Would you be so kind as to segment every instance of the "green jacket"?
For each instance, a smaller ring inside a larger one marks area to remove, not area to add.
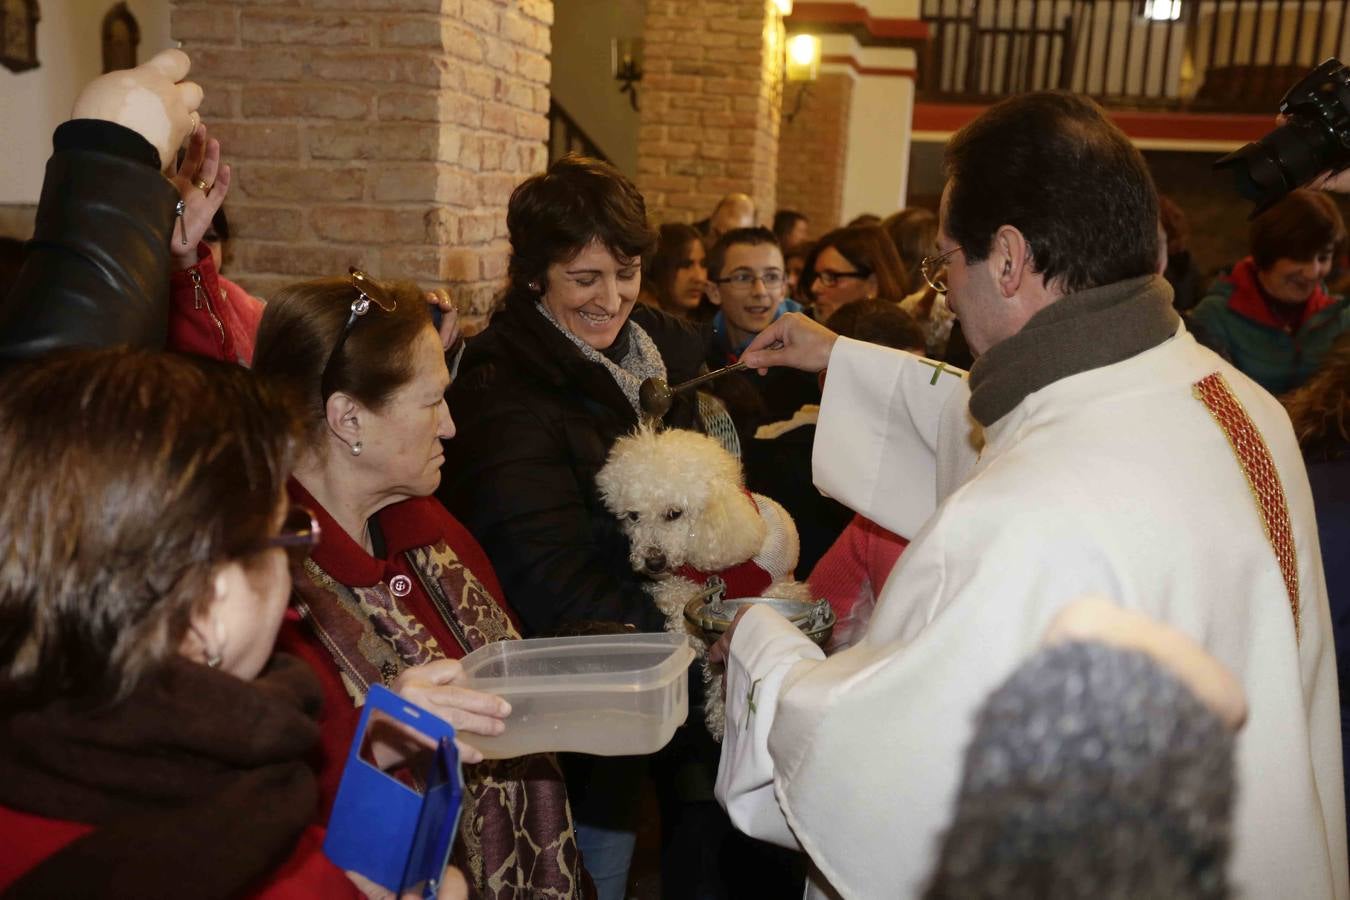
[[[1350,327],[1350,299],[1328,295],[1320,286],[1309,300],[1304,319],[1292,332],[1271,313],[1257,285],[1254,262],[1249,256],[1215,282],[1208,294],[1189,314],[1201,340],[1229,357],[1234,365],[1274,395],[1283,394],[1303,384],[1317,369],[1336,338]]]

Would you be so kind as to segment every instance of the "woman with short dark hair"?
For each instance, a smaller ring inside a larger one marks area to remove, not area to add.
[[[1251,221],[1250,254],[1214,283],[1209,293],[1190,313],[1204,342],[1231,359],[1237,367],[1272,393],[1283,393],[1299,386],[1315,372],[1337,336],[1350,327],[1350,301],[1327,294],[1324,283],[1337,253],[1344,248],[1346,233],[1343,220],[1333,201],[1323,193],[1299,189]]]
[[[309,759],[319,735],[319,687],[308,667],[292,657],[271,654],[291,589],[287,549],[302,557],[317,536],[307,511],[288,510],[284,487],[294,454],[292,406],[244,370],[168,355],[117,349],[76,352],[14,369],[0,394],[0,474],[6,486],[0,520],[6,539],[0,558],[0,860],[0,892],[13,897],[136,896],[210,896],[360,896],[341,872],[318,853],[323,833],[313,825],[318,790]]]
[[[440,483],[443,445],[456,432],[443,396],[450,380],[441,343],[421,291],[412,283],[381,283],[354,270],[348,277],[316,280],[284,288],[268,302],[257,337],[254,370],[287,385],[303,405],[303,438],[289,495],[313,510],[326,536],[295,585],[292,604],[300,616],[282,631],[282,646],[309,662],[319,674],[325,697],[321,783],[325,805],[331,804],[369,685],[380,684],[450,721],[460,733],[500,735],[509,707],[501,698],[464,688],[459,658],[491,642],[519,638],[492,566],[475,540],[431,495]],[[561,774],[550,755],[480,763],[481,755],[467,747],[465,808],[454,857],[478,897],[583,896],[583,877]]]
[[[638,302],[642,261],[655,244],[641,193],[612,165],[569,155],[515,188],[506,217],[511,244],[510,284],[488,327],[469,343],[449,397],[459,422],[459,436],[449,447],[441,498],[468,524],[489,555],[529,637],[602,627],[662,631],[665,620],[630,567],[627,540],[599,496],[594,480],[614,441],[639,425],[638,387],[648,377],[662,377],[672,384],[696,375],[702,364],[703,342],[689,326]],[[639,767],[621,761],[565,757],[585,862],[603,898],[623,895],[634,836]],[[692,427],[695,421],[694,397],[683,392],[664,420],[671,426]]]

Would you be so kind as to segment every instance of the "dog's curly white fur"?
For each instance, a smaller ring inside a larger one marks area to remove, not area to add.
[[[790,579],[799,554],[796,528],[787,512],[772,499],[746,492],[740,462],[710,437],[684,429],[657,431],[645,426],[616,442],[596,479],[605,506],[618,518],[630,542],[630,565],[654,579],[648,591],[666,618],[668,631],[693,634],[683,615],[684,607],[704,586],[676,572],[692,569],[702,573],[717,573],[750,561],[764,568],[773,582],[760,594],[791,599],[809,599],[809,588]],[[719,681],[704,657],[705,719],[713,736],[721,739],[724,723]],[[694,634],[698,646],[703,647],[701,635]]]

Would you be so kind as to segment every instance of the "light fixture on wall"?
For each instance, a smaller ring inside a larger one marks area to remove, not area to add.
[[[637,85],[643,78],[643,60],[644,42],[642,38],[613,39],[611,46],[612,52],[612,74],[620,83],[619,92],[627,95],[633,110],[638,112],[639,108]]]
[[[791,15],[793,8],[793,0],[774,0],[775,5],[781,15],[785,17]]]
[[[797,34],[788,39],[786,58],[786,78],[790,81],[815,81],[818,75],[821,58],[821,38],[811,34]]]
[[[1181,19],[1181,0],[1143,0],[1142,15],[1143,19],[1158,21],[1172,21]]]
[[[817,79],[821,60],[821,41],[819,37],[809,34],[796,34],[789,39],[786,46],[785,75],[787,81],[797,83],[795,99],[791,110],[784,113],[783,120],[789,126],[802,110],[804,104],[809,95],[812,82]]]

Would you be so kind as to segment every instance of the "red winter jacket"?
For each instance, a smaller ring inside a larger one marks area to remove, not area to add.
[[[357,900],[364,897],[343,873],[321,853],[324,830],[312,825],[300,837],[290,857],[273,870],[270,879],[249,896],[256,900]],[[0,895],[31,869],[75,840],[94,830],[93,826],[71,821],[46,818],[0,807],[0,878]]]
[[[197,247],[198,265],[171,274],[168,349],[245,365],[251,364],[257,331],[264,308],[264,302],[248,294],[244,289],[218,274],[208,245],[203,241]]]

